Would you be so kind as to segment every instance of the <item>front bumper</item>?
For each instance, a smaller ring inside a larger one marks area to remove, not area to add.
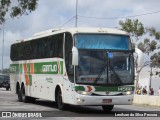
[[[76,94],[75,97],[75,105],[129,105],[133,103],[133,95],[129,95],[115,96],[94,96],[84,95]],[[113,102],[104,103],[103,101],[106,100],[110,100]]]

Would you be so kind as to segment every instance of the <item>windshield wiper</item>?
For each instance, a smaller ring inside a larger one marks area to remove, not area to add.
[[[117,79],[115,79],[119,81],[116,81],[120,83],[118,84],[122,84],[122,81],[117,73],[112,66],[110,66],[111,70],[112,70],[114,75],[115,75]]]
[[[104,67],[103,66],[99,73],[97,77],[93,83],[94,84],[98,83],[97,82],[100,78],[102,74],[108,66],[106,63]]]

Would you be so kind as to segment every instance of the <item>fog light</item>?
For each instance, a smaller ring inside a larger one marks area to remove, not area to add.
[[[77,101],[80,102],[82,100],[78,98],[77,97]]]
[[[77,91],[78,94],[85,95],[91,95],[92,93],[91,92],[81,91]]]
[[[80,102],[84,102],[86,100],[78,98],[77,97],[77,101]]]

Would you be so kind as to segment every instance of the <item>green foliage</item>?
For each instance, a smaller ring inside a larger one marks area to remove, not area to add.
[[[152,62],[153,66],[160,66],[160,53],[157,53],[153,54],[150,58],[150,59]]]
[[[10,74],[10,70],[8,69],[4,69],[2,70],[4,71],[0,70],[0,73],[6,74]]]
[[[157,42],[154,40],[153,39],[150,43],[150,39],[146,38],[145,37],[144,41],[139,43],[138,46],[138,47],[142,52],[146,53],[150,54],[148,53],[155,51],[153,50],[157,50],[156,49]]]
[[[159,40],[160,38],[160,32],[157,32],[155,28],[154,27],[148,28],[145,29],[145,28],[141,22],[137,19],[136,20],[126,19],[126,21],[122,22],[124,21],[119,21],[119,25],[120,25],[122,29],[129,33],[130,36],[132,40],[132,44],[135,44],[135,46],[136,46],[145,53],[148,53],[149,55],[149,53],[154,51],[155,49],[156,51],[157,40]],[[140,40],[142,41],[138,43],[140,44],[136,45],[136,43],[137,41],[141,39],[139,38],[142,38],[143,35],[147,34],[148,32],[151,37],[155,37],[155,40],[151,40],[150,38],[146,38],[142,40]]]
[[[5,23],[5,17],[8,12],[12,18],[19,16],[20,16],[24,15],[22,14],[27,15],[36,9],[38,0],[19,0],[15,1],[7,0],[1,0],[0,3],[0,23],[1,25],[4,21]],[[14,4],[17,3],[16,5]]]
[[[150,36],[154,36],[156,40],[160,40],[160,32],[156,31],[157,30],[153,27],[149,28],[146,28],[147,30],[150,34]]]
[[[141,41],[138,45],[138,48],[143,52],[145,52],[146,51],[145,46]]]
[[[37,5],[37,0],[18,0],[19,3],[18,6],[16,6],[12,7],[11,11],[11,15],[10,13],[11,17],[15,17],[19,15],[20,15],[20,16],[24,14],[27,15],[29,15],[27,14],[35,10]]]
[[[152,51],[156,50],[156,48],[157,42],[154,40],[153,39],[149,45],[150,50],[148,51],[154,52]]]
[[[160,32],[155,29],[154,27],[147,28],[146,29],[140,21],[136,19],[136,20],[127,19],[127,20],[123,22],[124,21],[119,21],[119,25],[121,26],[122,30],[124,30],[129,33],[130,36],[132,40],[132,45],[134,45],[139,48],[142,52],[147,53],[147,54],[152,53],[157,49],[159,49],[160,47],[158,48],[157,46],[157,42],[159,42],[160,38]],[[160,53],[157,53],[153,54],[150,58],[150,60],[153,62],[149,65],[156,66],[160,67]],[[139,38],[144,38],[143,35],[144,35],[147,34],[148,36],[148,38],[142,39]],[[137,46],[137,42],[139,39],[140,41]],[[156,75],[160,74],[160,72],[155,73],[158,74]]]
[[[5,16],[8,11],[8,7],[9,7],[11,3],[10,0],[1,0],[0,3],[0,24],[2,24],[5,20]]]
[[[122,29],[129,33],[130,36],[136,38],[136,40],[137,42],[144,33],[145,35],[145,30],[143,25],[137,18],[136,20],[126,19],[126,21],[125,22],[121,21],[119,21],[119,25],[123,28]],[[134,39],[132,39],[132,42],[134,42]]]

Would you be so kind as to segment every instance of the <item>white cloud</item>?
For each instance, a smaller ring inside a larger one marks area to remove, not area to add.
[[[38,32],[48,29],[52,28],[56,28],[62,25],[69,19],[74,16],[75,16],[76,0],[39,0],[38,7],[36,11],[27,16],[23,16],[18,19],[9,19],[6,21],[5,28],[5,62],[4,67],[8,67],[9,62],[10,44],[19,39],[30,37],[35,33]],[[160,4],[159,0],[125,0],[78,0],[78,14],[81,15],[88,16],[103,17],[108,18],[122,16],[122,17],[127,16],[140,14],[160,10],[159,8]],[[94,19],[78,18],[78,26],[81,27],[89,27],[87,26],[94,27],[118,27],[118,21],[122,19],[108,19],[104,20],[100,19]],[[139,19],[146,26],[151,26],[155,27],[159,30],[160,30],[159,21],[160,17],[160,13],[155,14],[132,18],[133,19]],[[63,27],[74,27],[75,23],[75,20],[71,21]],[[0,56],[1,58],[2,35],[2,31],[0,31]],[[1,59],[0,61],[0,70],[1,68]]]

